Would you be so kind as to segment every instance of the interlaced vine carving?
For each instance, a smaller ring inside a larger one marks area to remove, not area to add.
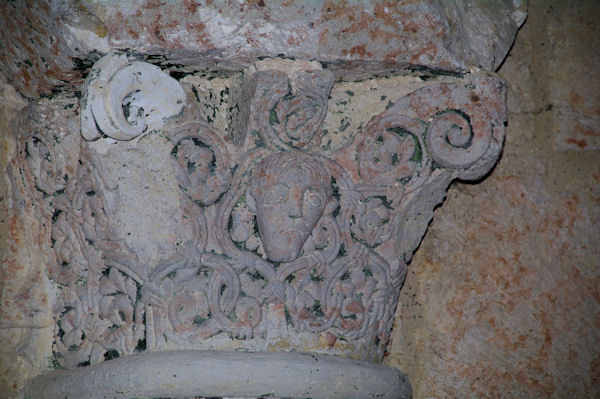
[[[333,76],[324,70],[298,72],[292,88],[288,75],[280,71],[260,71],[246,79],[241,101],[251,105],[244,132],[231,140],[204,120],[171,123],[165,133],[172,144],[171,165],[180,190],[181,210],[192,226],[192,236],[175,255],[149,266],[143,265],[114,228],[113,216],[118,203],[114,187],[107,186],[101,164],[85,142],[81,140],[78,167],[67,174],[47,131],[21,140],[21,170],[26,173],[51,225],[51,240],[54,257],[48,272],[61,291],[55,308],[56,330],[54,347],[58,363],[66,368],[89,364],[144,349],[196,348],[222,332],[238,342],[260,340],[270,334],[274,317],[279,317],[287,334],[311,334],[322,337],[334,349],[337,342],[356,343],[359,359],[380,360],[389,339],[398,293],[406,275],[408,262],[452,178],[474,179],[488,171],[498,157],[503,139],[504,110],[493,105],[496,98],[503,95],[503,87],[487,76],[472,77],[468,82],[431,84],[406,96],[375,117],[338,153],[323,153],[318,150]]]

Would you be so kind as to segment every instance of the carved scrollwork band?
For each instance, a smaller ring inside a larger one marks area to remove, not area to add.
[[[244,90],[247,96],[252,98],[252,107],[248,125],[256,129],[266,145],[278,150],[304,147],[319,142],[322,134],[321,128],[327,113],[327,100],[334,82],[334,77],[330,72],[322,70],[313,70],[300,73],[295,80],[295,87],[291,88],[289,77],[282,71],[267,70],[254,73],[244,84]]]
[[[482,136],[475,139],[469,116],[457,110],[448,110],[440,113],[434,117],[428,128],[427,137],[427,143],[435,162],[444,167],[454,169],[469,167],[483,156],[488,147],[491,136],[489,129],[487,129]]]
[[[48,132],[22,139],[20,171],[30,175],[35,195],[50,222],[53,259],[49,266],[50,277],[61,289],[55,309],[56,329],[54,346],[56,361],[63,367],[76,367],[145,349],[216,348],[225,340],[247,349],[266,346],[265,338],[279,333],[291,347],[308,336],[315,336],[312,350],[343,354],[370,361],[381,360],[388,341],[399,290],[407,271],[406,262],[418,244],[435,208],[452,178],[478,178],[493,166],[502,146],[504,114],[493,102],[503,96],[503,87],[491,78],[475,76],[464,82],[432,84],[405,96],[372,119],[339,154],[318,151],[333,77],[324,69],[298,72],[293,81],[282,71],[259,71],[245,80],[243,91],[247,116],[242,130],[231,138],[201,119],[170,125],[165,133],[171,144],[171,167],[180,192],[180,209],[192,227],[190,237],[172,257],[144,265],[117,231],[113,219],[119,201],[105,181],[101,163],[83,140],[76,169],[67,171]],[[113,123],[108,107],[149,109],[144,89],[152,91],[152,83],[175,92],[173,99],[180,98],[178,82],[165,81],[153,67],[115,55],[93,67],[82,106],[82,131],[85,139],[95,139],[100,131],[86,130],[96,123],[102,133],[118,139],[129,139],[141,133],[137,122],[131,120],[124,126]],[[110,79],[130,82],[111,99]],[[180,112],[182,104],[175,101],[157,121]],[[143,82],[138,71],[154,71],[159,81]],[[343,347],[354,345],[355,354],[345,354]]]
[[[475,75],[470,82],[453,84],[445,83],[425,87],[407,95],[387,110],[384,114],[395,114],[400,113],[427,122],[426,141],[426,150],[430,153],[435,165],[454,171],[456,177],[467,179],[475,179],[485,174],[495,163],[500,154],[504,136],[504,123],[506,119],[506,113],[504,108],[506,92],[502,83],[496,79],[485,75],[479,76]]]

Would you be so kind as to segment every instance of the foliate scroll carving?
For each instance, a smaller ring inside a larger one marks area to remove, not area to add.
[[[174,121],[164,127],[181,211],[192,226],[189,240],[177,243],[171,255],[143,265],[133,248],[129,248],[114,218],[120,204],[116,188],[107,185],[102,162],[82,140],[78,166],[65,179],[44,138],[23,142],[23,149],[34,153],[37,158],[23,160],[22,167],[36,174],[35,183],[44,187],[46,216],[51,222],[52,247],[55,258],[49,274],[62,290],[55,311],[57,326],[55,345],[57,362],[68,368],[138,351],[181,348],[262,349],[282,341],[282,347],[346,355],[369,361],[380,361],[386,348],[398,294],[410,259],[449,183],[455,178],[474,179],[490,170],[499,154],[504,134],[503,85],[491,77],[474,75],[455,82],[432,83],[405,96],[368,122],[343,148],[325,153],[319,147],[333,78],[326,70],[296,70],[292,77],[281,71],[261,70],[246,78],[243,88],[241,118],[232,138],[205,122],[186,115],[185,122]]]
[[[14,174],[16,180],[25,184],[36,204],[44,226],[49,226],[46,246],[39,249],[43,252],[48,251],[48,275],[57,285],[59,295],[54,304],[55,332],[54,350],[57,364],[68,367],[99,362],[110,357],[111,353],[133,351],[144,332],[142,314],[137,303],[138,282],[126,268],[112,267],[107,262],[112,258],[132,258],[112,227],[111,216],[115,206],[114,189],[103,183],[101,166],[94,163],[94,156],[71,130],[70,123],[62,124],[53,120],[57,116],[47,116],[52,109],[30,106],[23,115],[18,144],[18,165]],[[73,98],[58,102],[65,110],[73,107]]]
[[[485,75],[473,75],[469,81],[459,84],[444,83],[424,88],[407,95],[387,110],[386,113],[403,113],[428,122],[426,135],[427,149],[436,165],[453,172],[453,176],[464,179],[476,179],[488,172],[500,155],[504,137],[504,124],[506,120],[505,99],[506,93],[502,83],[498,80]]]
[[[52,244],[57,260],[57,267],[51,270],[51,277],[59,284],[61,295],[56,304],[57,327],[55,345],[58,362],[64,366],[71,367],[82,364],[93,364],[119,353],[131,352],[136,348],[144,333],[142,306],[137,301],[140,289],[140,278],[129,266],[135,262],[135,256],[130,253],[110,221],[115,208],[114,188],[108,187],[102,178],[102,170],[94,161],[94,157],[83,144],[80,155],[80,165],[74,178],[69,179],[65,192],[54,197],[54,210],[52,218]]]
[[[189,123],[180,127],[170,135],[175,145],[172,151],[173,163],[175,170],[175,177],[181,189],[185,191],[190,198],[207,206],[215,202],[228,188],[231,180],[231,173],[229,169],[229,156],[226,149],[225,144],[218,134],[207,123]]]
[[[333,75],[325,71],[318,70],[314,71],[307,71],[299,75],[295,82],[295,89],[281,98],[269,113],[269,123],[283,143],[298,148],[304,147],[308,144],[317,142],[320,138],[320,131],[326,115],[328,95],[333,85]],[[283,81],[288,80],[284,77]]]
[[[128,59],[127,54],[109,53],[96,62],[86,80],[86,85],[81,103],[81,135],[87,140],[96,140],[103,134],[118,140],[131,140],[146,131],[160,128],[166,120],[181,113],[185,104],[185,95],[179,83],[157,67],[147,63]]]
[[[447,110],[441,112],[433,118],[428,129],[427,142],[435,161],[441,166],[452,169],[465,168],[470,166],[483,156],[489,146],[491,137],[489,128],[479,137],[475,138],[472,128],[469,116],[457,110]]]
[[[250,102],[243,105],[242,120],[236,139],[237,144],[243,144],[248,132],[258,135],[263,140],[265,145],[278,149],[302,148],[310,144],[315,145],[319,143],[322,133],[322,125],[327,112],[327,100],[334,82],[334,76],[328,71],[318,69],[295,72],[293,86],[289,76],[285,72],[277,70],[263,70],[256,72],[243,83],[243,98]]]

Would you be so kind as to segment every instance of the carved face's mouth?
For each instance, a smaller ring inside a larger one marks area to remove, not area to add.
[[[284,235],[292,235],[290,236],[296,235],[303,236],[308,234],[311,229],[311,228],[307,223],[306,221],[302,220],[295,221],[291,220],[290,223],[294,226],[283,230],[281,230],[281,234]]]
[[[289,229],[281,232],[279,236],[275,238],[278,241],[286,243],[290,247],[302,246],[308,235],[306,231],[306,226],[303,226],[303,229]]]

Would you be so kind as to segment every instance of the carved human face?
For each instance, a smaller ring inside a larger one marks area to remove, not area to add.
[[[294,179],[284,179],[280,182],[266,187],[260,193],[256,203],[257,209],[259,231],[262,239],[265,252],[269,259],[280,262],[288,262],[297,258],[310,233],[323,213],[326,202],[326,195],[324,191],[311,187],[310,182],[289,181]]]
[[[324,166],[319,157],[311,154],[293,150],[273,154],[262,160],[254,171],[250,182],[248,194],[249,204],[256,212],[258,228],[265,253],[270,260],[278,262],[290,262],[298,257],[311,232],[323,214],[331,192],[331,176]]]

